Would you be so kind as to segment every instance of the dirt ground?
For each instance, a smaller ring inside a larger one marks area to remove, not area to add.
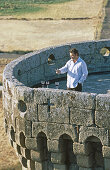
[[[2,104],[2,100],[0,97],[0,170],[21,170],[21,166],[17,157],[14,150],[11,146],[10,144],[7,136],[4,129],[4,122],[3,113]]]

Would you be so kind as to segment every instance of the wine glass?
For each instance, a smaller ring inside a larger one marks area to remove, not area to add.
[[[59,86],[59,82],[55,82],[56,88],[57,90]]]
[[[47,89],[49,85],[49,81],[46,81]]]
[[[46,81],[41,81],[42,88],[44,88],[45,82]]]

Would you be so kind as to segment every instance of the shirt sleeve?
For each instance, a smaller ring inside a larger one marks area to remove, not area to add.
[[[82,67],[82,75],[79,81],[77,82],[82,83],[86,80],[88,73],[87,66],[85,62],[83,60]]]
[[[64,66],[58,70],[62,71],[61,72],[61,74],[63,74],[67,72],[68,70],[68,63],[66,63],[65,66]]]

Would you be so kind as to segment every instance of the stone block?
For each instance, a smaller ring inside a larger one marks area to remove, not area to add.
[[[96,96],[96,111],[102,111],[102,110],[109,113],[110,111],[110,95],[108,94],[100,94]]]
[[[40,152],[39,152],[32,150],[31,151],[31,159],[34,161],[41,161],[41,156]]]
[[[77,155],[77,163],[79,167],[90,168],[92,167],[93,163],[93,159],[91,155],[88,156],[84,155]]]
[[[105,170],[110,170],[110,159],[104,158],[104,166]]]
[[[54,139],[59,140],[59,137],[64,134],[66,134],[70,136],[72,138],[73,142],[76,141],[77,141],[78,136],[77,135],[76,128],[71,125],[65,124],[52,123],[48,123],[47,130],[47,134],[48,138],[53,140]]]
[[[53,170],[66,170],[66,168],[67,170],[66,165],[58,164],[54,164],[53,166]]]
[[[73,145],[73,151],[75,155],[79,155],[77,154],[83,155],[87,155],[85,156],[89,155],[92,150],[90,149],[92,149],[90,145],[90,143],[84,144],[82,144],[74,142]]]
[[[85,168],[79,167],[79,170],[94,170],[91,168]]]
[[[66,134],[65,133],[71,137],[73,141],[77,141],[78,136],[77,135],[76,128],[71,125],[65,124],[50,123],[38,122],[33,122],[32,129],[32,137],[35,137],[39,134],[37,133],[43,132],[44,132],[44,133],[47,137],[47,139],[52,139],[50,140],[56,139],[54,140],[59,140],[59,138],[62,134]]]
[[[16,121],[16,128],[17,134],[19,132],[23,132],[26,137],[31,137],[32,133],[32,122],[24,119],[22,118],[17,118]]]
[[[48,100],[49,96],[48,94],[45,94],[45,89],[43,88],[38,88],[40,89],[35,89],[34,94],[34,100],[36,104],[43,105],[45,103],[47,103],[47,98]]]
[[[109,158],[110,160],[110,147],[106,146],[103,146],[102,149],[103,157],[105,158]]]
[[[46,137],[47,135],[47,123],[45,122],[33,122],[32,125],[32,137],[37,137],[38,133],[42,132],[45,133]]]
[[[34,90],[35,89],[31,88],[24,86],[26,87],[18,86],[17,86],[15,90],[16,90],[16,96],[15,94],[16,100],[20,101],[21,100],[25,102],[27,104],[28,103],[32,103],[34,99]]]
[[[36,138],[27,138],[26,136],[25,143],[26,148],[32,150],[37,151],[37,142]]]
[[[63,151],[62,153],[58,152],[54,153],[52,151],[51,156],[51,162],[55,164],[61,164],[65,162],[65,157]]]
[[[38,121],[38,112],[37,114],[38,110],[38,105],[35,103],[33,103],[29,104],[31,103],[27,104],[27,110],[25,116],[24,114],[24,119],[30,121],[28,120],[33,121],[35,121],[33,122]]]
[[[73,108],[74,107],[70,108],[70,123],[73,124],[87,126],[93,125],[94,123],[94,111],[92,110],[83,109]]]
[[[63,91],[62,98],[63,98],[62,101],[62,105],[65,105],[69,107],[81,109],[86,109],[88,110],[95,109],[95,102],[96,94],[94,93],[90,93],[92,94],[84,92],[82,93],[71,91]]]
[[[79,170],[79,169],[78,165],[74,164],[71,164],[69,168],[69,170]]]
[[[90,127],[83,127],[83,125],[80,129],[79,136],[79,141],[80,143],[84,143],[85,142],[87,138],[92,136],[96,137],[101,141],[102,145],[106,145],[106,147],[109,143],[109,141],[108,130],[104,129],[104,128]]]
[[[59,150],[59,140],[48,140],[50,139],[47,140],[48,150],[51,152],[58,152]]]
[[[46,122],[48,119],[49,118],[48,107],[47,105],[38,105],[38,120],[41,121]]]
[[[102,167],[98,167],[93,170],[104,170],[104,168]]]
[[[5,110],[9,112],[10,113],[12,113],[12,97],[7,93],[3,94],[5,95],[3,99],[4,100],[3,103]]]
[[[35,169],[38,170],[42,170],[42,163],[40,162],[35,162]]]
[[[105,128],[110,129],[110,122],[109,124],[110,120],[110,116],[108,115],[110,115],[110,111],[102,110],[98,110],[100,111],[95,111],[95,124],[100,127],[103,128]]]

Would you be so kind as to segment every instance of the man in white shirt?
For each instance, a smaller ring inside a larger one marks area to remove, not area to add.
[[[64,67],[61,68],[56,70],[56,74],[63,74],[67,72],[67,89],[70,90],[78,91],[82,91],[82,85],[83,83],[86,79],[88,74],[87,66],[86,64],[79,56],[78,50],[74,48],[73,48],[69,51],[70,53],[70,57],[71,59],[66,63]]]

